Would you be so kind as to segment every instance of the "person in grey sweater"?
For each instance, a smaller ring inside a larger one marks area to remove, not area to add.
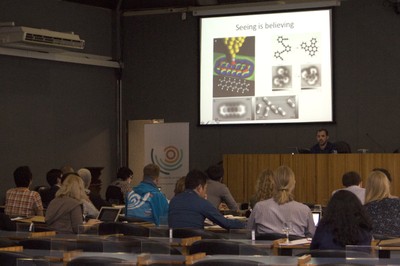
[[[208,177],[207,182],[207,200],[211,202],[213,206],[215,206],[218,210],[221,203],[225,203],[229,209],[229,210],[236,211],[238,210],[238,205],[232,195],[229,189],[225,184],[221,183],[224,174],[224,170],[222,165],[218,164],[217,165],[213,165],[209,167],[206,171]]]

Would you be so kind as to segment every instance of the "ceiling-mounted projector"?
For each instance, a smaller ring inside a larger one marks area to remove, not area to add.
[[[21,26],[0,26],[0,45],[14,48],[27,49],[42,50],[37,47],[53,47],[75,49],[83,49],[85,45],[85,41],[80,39],[79,35],[72,33],[67,33],[59,32],[43,29],[38,29],[29,27]]]

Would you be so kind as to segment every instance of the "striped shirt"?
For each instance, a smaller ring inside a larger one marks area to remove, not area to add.
[[[43,207],[42,203],[41,198],[38,192],[34,191],[30,191],[27,187],[18,187],[7,190],[6,195],[5,214],[11,216],[17,216],[28,217],[37,215],[39,211],[43,211]]]

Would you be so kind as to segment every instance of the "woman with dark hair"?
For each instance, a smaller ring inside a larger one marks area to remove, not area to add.
[[[343,190],[339,190],[331,198],[324,213],[323,217],[319,223],[311,244],[310,249],[345,249],[346,245],[371,245],[372,236],[371,232],[372,228],[370,221],[365,211],[361,202],[356,195],[349,191]]]

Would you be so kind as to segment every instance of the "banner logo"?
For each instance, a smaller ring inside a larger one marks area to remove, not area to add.
[[[178,169],[182,167],[183,154],[183,150],[178,148],[174,146],[168,146],[163,149],[164,150],[156,151],[153,147],[151,150],[151,157],[152,163],[157,164],[160,168],[160,172],[164,173],[165,175],[169,175],[172,171],[176,171]]]

